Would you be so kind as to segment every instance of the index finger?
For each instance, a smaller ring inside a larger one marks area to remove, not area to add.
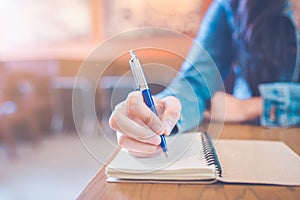
[[[141,92],[132,92],[128,97],[126,101],[127,112],[128,112],[129,117],[135,118],[140,120],[150,128],[156,133],[158,134],[162,134],[164,129],[161,120],[156,115],[144,102],[144,100]]]

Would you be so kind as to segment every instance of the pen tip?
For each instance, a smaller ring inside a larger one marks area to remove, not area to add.
[[[168,153],[166,152],[164,152],[166,158],[168,158]]]

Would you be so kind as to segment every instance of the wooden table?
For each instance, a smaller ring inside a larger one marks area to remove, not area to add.
[[[155,184],[121,183],[107,183],[104,172],[105,167],[104,165],[77,198],[81,200],[114,199],[163,199],[163,200],[170,199],[223,199],[288,199],[300,199],[300,187],[290,187],[266,185],[240,184],[230,184],[218,183],[209,185],[167,184]],[[279,140],[285,142],[290,147],[300,156],[300,128],[275,128],[269,129],[258,126],[231,124],[226,124],[224,127],[220,137],[222,139],[233,139],[266,140]]]

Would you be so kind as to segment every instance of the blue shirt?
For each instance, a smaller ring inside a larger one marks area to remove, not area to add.
[[[181,132],[190,130],[198,125],[202,121],[203,115],[203,111],[207,108],[207,103],[215,92],[219,90],[224,90],[224,81],[230,71],[234,57],[234,51],[232,43],[232,38],[236,27],[232,8],[229,0],[217,0],[213,1],[204,18],[185,61],[182,66],[180,71],[170,85],[161,93],[156,96],[161,97],[171,95],[175,96],[180,100],[182,107],[181,117],[177,124],[177,129]],[[241,99],[249,98],[252,96],[247,82],[241,73],[238,67],[234,72],[236,76],[233,88],[233,95]],[[299,74],[300,42],[299,32],[296,28],[297,53],[294,71],[287,73],[292,82],[296,80]],[[296,27],[295,19],[294,18],[290,3],[287,3],[284,13]]]

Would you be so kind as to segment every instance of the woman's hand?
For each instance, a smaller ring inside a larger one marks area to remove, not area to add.
[[[129,153],[137,157],[149,157],[154,156],[162,152],[160,145],[161,141],[160,136],[162,134],[169,135],[171,131],[179,119],[181,111],[181,105],[178,99],[172,96],[169,96],[163,99],[158,99],[153,97],[154,102],[158,115],[157,117],[147,106],[144,102],[141,92],[137,91],[129,94],[126,100],[118,104],[115,108],[109,120],[110,127],[118,132],[118,142],[121,147],[127,149]]]
[[[204,116],[205,118],[217,121],[234,122],[241,122],[253,120],[261,116],[262,110],[262,100],[260,97],[256,97],[244,100],[237,99],[233,95],[227,94],[223,92],[216,92],[212,98],[211,101],[211,107],[209,111],[204,111]]]

